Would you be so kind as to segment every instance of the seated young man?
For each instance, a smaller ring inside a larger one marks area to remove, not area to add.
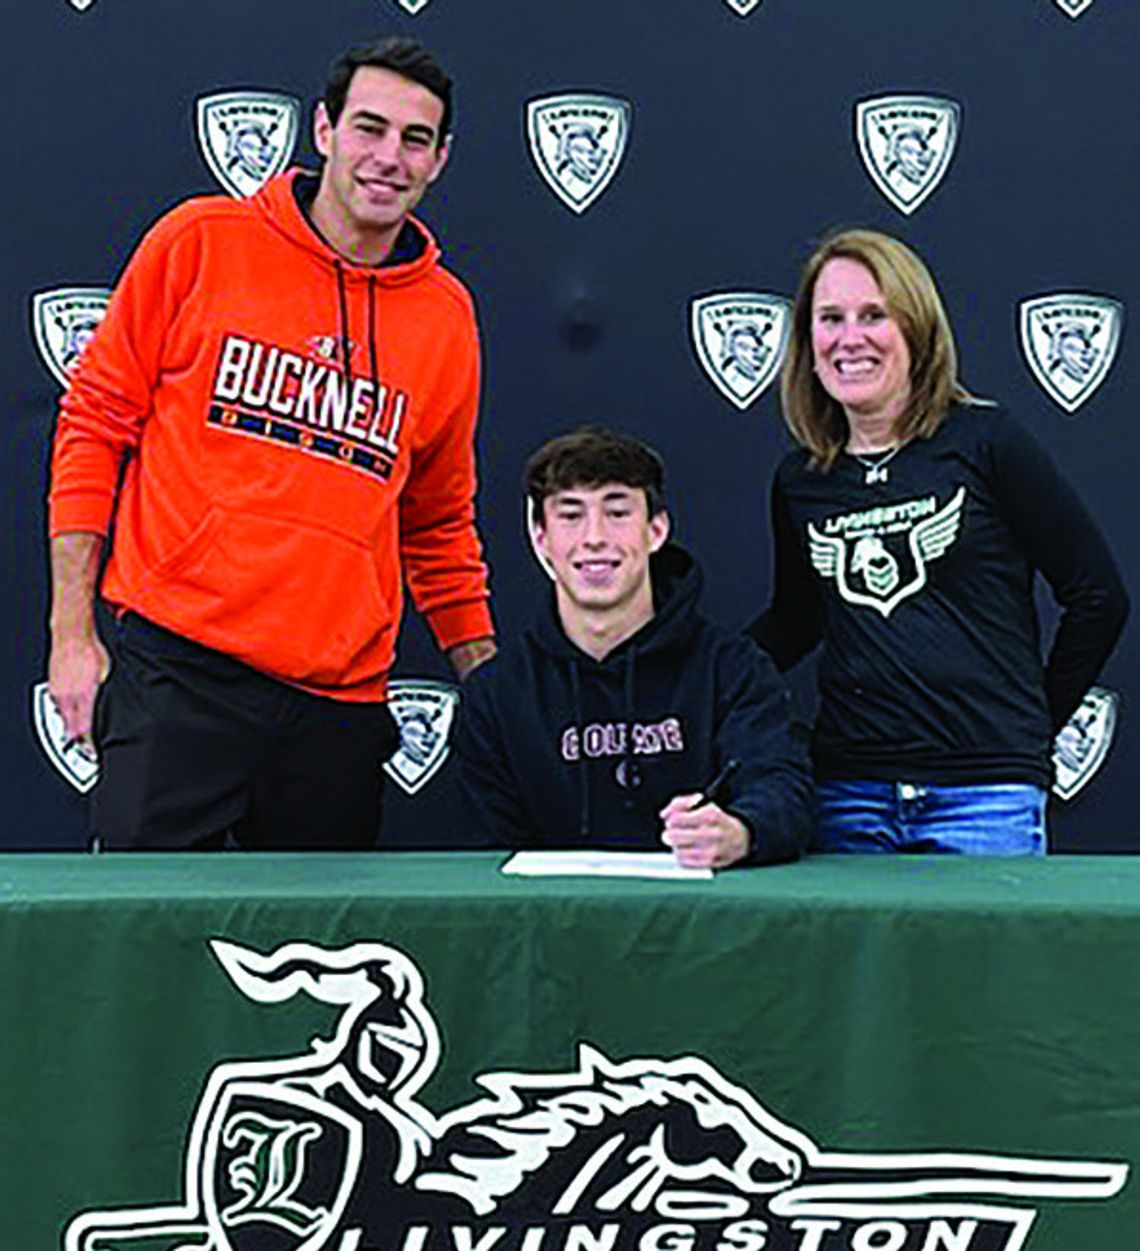
[[[721,868],[739,862],[760,863],[793,860],[805,845],[811,826],[811,789],[805,759],[789,738],[788,695],[768,656],[746,639],[719,631],[696,611],[702,577],[691,555],[669,541],[662,459],[648,445],[616,432],[590,427],[553,439],[531,456],[525,474],[533,543],[555,586],[530,630],[468,678],[457,742],[472,842],[512,848],[672,849],[683,866]]]

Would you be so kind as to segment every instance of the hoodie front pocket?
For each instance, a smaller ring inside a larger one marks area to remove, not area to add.
[[[163,598],[191,636],[275,676],[307,685],[335,688],[375,677],[389,666],[395,625],[371,546],[310,523],[214,507],[182,548],[156,568],[154,576]]]

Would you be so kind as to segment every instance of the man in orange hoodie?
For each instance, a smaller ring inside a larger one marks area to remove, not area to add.
[[[359,848],[373,845],[380,820],[380,762],[395,749],[398,734],[384,697],[401,615],[403,582],[461,678],[495,651],[485,569],[474,521],[474,435],[480,375],[477,331],[470,295],[439,263],[439,249],[412,211],[448,161],[452,82],[434,59],[413,40],[393,38],[349,50],[335,63],[314,120],[315,146],[325,161],[319,177],[296,170],[271,180],[249,200],[192,199],[161,218],[136,250],[60,405],[49,504],[53,592],[49,684],[70,736],[98,753],[102,775],[94,794],[93,833],[108,848],[208,847],[231,838],[248,848]],[[97,588],[110,608],[106,651],[94,621]],[[98,574],[113,517],[115,535],[100,588]]]

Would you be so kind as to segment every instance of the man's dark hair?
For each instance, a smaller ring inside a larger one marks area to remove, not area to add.
[[[436,146],[441,146],[451,132],[453,117],[452,80],[435,58],[417,40],[402,36],[390,36],[350,48],[339,56],[330,69],[326,83],[323,98],[329,121],[335,126],[342,112],[353,75],[357,69],[366,66],[389,70],[425,87],[441,100],[444,107]]]
[[[524,483],[534,519],[541,524],[545,499],[558,492],[582,488],[590,489],[613,483],[645,491],[649,517],[661,512],[665,505],[663,460],[652,447],[628,435],[599,426],[587,426],[548,441],[528,458],[524,473]]]

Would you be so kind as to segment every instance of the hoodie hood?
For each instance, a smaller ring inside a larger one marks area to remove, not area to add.
[[[694,558],[678,544],[668,542],[649,558],[655,615],[636,632],[617,646],[600,661],[595,661],[569,640],[563,629],[558,613],[556,596],[552,586],[527,634],[539,648],[552,656],[603,668],[620,666],[630,651],[646,656],[685,644],[696,627],[698,603],[703,586],[703,576]]]
[[[414,217],[408,217],[388,261],[378,266],[362,265],[340,255],[324,240],[305,214],[298,201],[311,202],[319,184],[319,176],[312,171],[296,168],[271,179],[251,198],[251,202],[273,228],[325,266],[343,275],[346,281],[369,281],[382,286],[397,286],[418,280],[440,262],[441,252],[433,236],[424,224]]]

